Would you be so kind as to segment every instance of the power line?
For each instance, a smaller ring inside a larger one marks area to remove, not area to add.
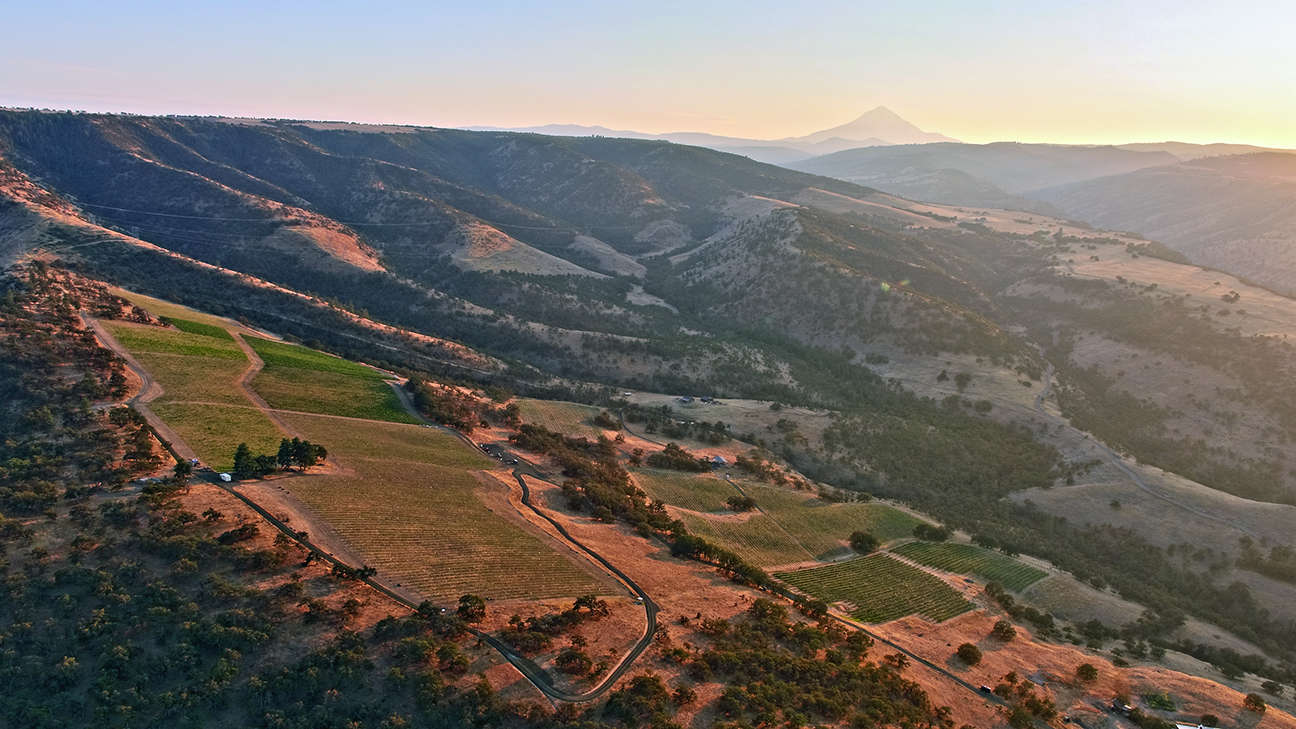
[[[130,209],[87,203],[76,203],[81,206],[126,213],[192,220],[235,222],[284,223],[292,222],[281,218],[244,218],[182,215]],[[554,227],[528,226],[482,220],[489,225],[517,229],[558,232],[569,231],[580,232],[584,230],[625,230],[634,229],[639,226],[614,226]],[[326,220],[348,226],[389,227],[417,227],[443,224],[443,221],[411,222],[407,223],[387,223],[348,221],[338,221],[322,216]]]

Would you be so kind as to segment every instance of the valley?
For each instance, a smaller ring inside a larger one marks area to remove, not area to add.
[[[227,487],[274,517],[283,571],[300,549],[342,562],[329,573],[373,608],[335,623],[367,631],[388,611],[428,641],[464,594],[487,605],[458,638],[435,637],[447,657],[422,673],[447,692],[474,692],[477,672],[510,703],[599,692],[575,712],[632,725],[624,703],[641,700],[680,725],[866,716],[865,702],[759,708],[764,678],[744,678],[734,656],[751,649],[834,669],[839,680],[919,681],[895,711],[928,725],[1001,725],[1026,694],[982,694],[1007,671],[1050,674],[1048,699],[1072,715],[1116,693],[1172,691],[1181,707],[1154,716],[1182,720],[1263,692],[1266,724],[1288,724],[1296,672],[1290,525],[1296,497],[1296,392],[1291,389],[1296,311],[1288,298],[1238,276],[1189,264],[1180,252],[1136,234],[1100,231],[1050,209],[914,202],[855,184],[667,142],[459,131],[0,111],[0,243],[22,261],[5,290],[94,326],[101,342],[129,357],[139,410],[161,438],[152,457],[210,465],[193,492],[209,495],[238,464],[238,445],[273,459],[284,438],[328,446],[322,463]],[[52,536],[72,513],[48,478],[4,493],[5,519]],[[126,398],[89,391],[78,423],[96,423]],[[99,480],[86,498],[104,504],[151,488]],[[979,644],[992,675],[951,657],[959,642]],[[188,520],[166,538],[215,539],[209,524]],[[191,493],[166,490],[159,515],[187,509]],[[1073,674],[1084,661],[1100,666],[1101,683],[1090,687]],[[1101,164],[1170,152],[1123,150]],[[1000,620],[1019,631],[1016,641],[991,637]],[[679,700],[646,698],[657,680]],[[856,531],[872,537],[876,550],[851,545]],[[1226,726],[1255,723],[1238,707]],[[878,641],[866,662],[858,634]]]

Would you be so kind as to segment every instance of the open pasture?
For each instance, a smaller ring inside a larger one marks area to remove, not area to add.
[[[570,402],[546,401],[521,398],[517,400],[522,421],[528,424],[538,425],[571,437],[584,437],[594,440],[605,432],[601,429],[590,424],[589,420],[600,412],[599,408]]]
[[[853,604],[852,617],[866,623],[881,623],[916,614],[936,622],[941,622],[971,610],[974,606],[946,583],[935,576],[883,554],[875,554],[841,563],[807,570],[776,573],[776,577],[808,594],[831,603],[843,601]]]
[[[1048,576],[1046,572],[1001,554],[971,544],[934,543],[917,541],[904,544],[894,548],[893,552],[923,565],[960,574],[971,574],[989,581],[1000,581],[1008,590],[1019,591]]]
[[[883,504],[836,504],[824,501],[808,493],[770,487],[744,485],[745,490],[756,500],[758,506],[790,533],[810,552],[817,558],[822,558],[835,551],[845,549],[851,533],[858,530],[871,533],[884,543],[894,539],[910,535],[919,520],[908,514]]]
[[[689,474],[659,469],[643,469],[634,471],[634,477],[651,499],[658,499],[669,505],[697,512],[715,512],[727,509],[726,500],[739,494],[738,490],[724,480],[708,474]]]
[[[420,421],[406,412],[396,394],[386,382],[368,377],[361,378],[346,374],[279,366],[267,366],[251,381],[251,387],[273,408],[278,409],[402,423],[417,423]]]
[[[606,594],[608,589],[590,574],[532,534],[490,511],[474,493],[481,487],[471,470],[491,468],[495,463],[440,430],[400,424],[348,421],[305,415],[287,415],[287,419],[311,441],[322,444],[344,461],[351,474],[296,478],[284,483],[293,493],[307,503],[373,566],[444,605],[453,604],[462,594],[474,593],[492,600],[571,597],[589,593]]]
[[[812,560],[813,556],[788,534],[769,516],[753,512],[744,521],[731,518],[712,518],[686,513],[680,515],[690,533],[703,538],[735,553],[751,564],[764,567],[790,564]]]

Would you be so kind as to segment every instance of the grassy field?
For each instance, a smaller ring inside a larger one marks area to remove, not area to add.
[[[552,431],[559,432],[571,437],[586,437],[593,440],[603,433],[602,429],[589,424],[589,420],[601,411],[597,408],[576,403],[519,399],[517,401],[523,422],[542,426]]]
[[[932,543],[919,541],[901,545],[892,551],[925,566],[962,574],[971,574],[989,581],[999,580],[1008,590],[1019,591],[1048,576],[1045,572],[1004,555],[971,544]]]
[[[893,539],[910,535],[920,520],[906,513],[882,504],[833,504],[806,493],[770,487],[743,486],[760,507],[795,537],[815,557],[820,558],[839,550],[844,550],[851,533],[857,530],[870,532],[884,543]]]
[[[234,452],[240,443],[246,442],[254,453],[275,454],[284,433],[260,411],[247,402],[240,406],[204,405],[155,401],[149,407],[161,418],[191,447],[203,462],[219,472],[232,469]]]
[[[110,288],[113,293],[156,316],[207,324],[224,329],[234,328],[240,331],[251,331],[227,319],[198,311],[187,307],[122,289]]]
[[[104,321],[104,326],[122,345],[133,353],[147,352],[246,361],[245,355],[232,339],[225,340],[184,331],[134,323]]]
[[[303,415],[287,415],[287,419],[311,441],[323,444],[355,473],[343,476],[310,476],[285,483],[293,493],[308,503],[375,567],[445,604],[453,604],[461,594],[472,593],[492,599],[571,597],[589,593],[607,594],[601,583],[535,537],[488,510],[473,492],[480,487],[470,470],[493,467],[494,462],[458,442],[453,436],[433,429],[386,423],[362,423]]]
[[[657,469],[644,469],[634,471],[634,476],[650,498],[659,499],[667,504],[698,512],[715,512],[727,509],[726,500],[740,494],[734,487],[722,479],[709,475],[691,475],[673,471]]]
[[[258,337],[246,336],[245,340],[264,362],[267,368],[274,367],[283,367],[320,372],[333,373],[359,379],[382,380],[389,376],[368,367],[337,357],[316,351],[302,346],[278,342]]]
[[[253,379],[251,386],[272,408],[402,423],[417,423],[421,421],[406,412],[390,386],[382,380],[355,377],[350,375],[278,366],[268,366]]]
[[[229,336],[219,337],[211,324],[186,321],[190,328],[204,333],[116,322],[103,322],[123,346],[131,350],[135,357],[164,390],[164,394],[150,404],[150,408],[171,426],[204,463],[219,471],[231,469],[235,450],[240,443],[246,442],[254,453],[275,453],[284,433],[253,405],[236,382],[250,365],[243,352]]]
[[[882,504],[832,504],[805,492],[743,483],[743,490],[755,499],[764,515],[754,515],[750,521],[731,523],[689,515],[685,517],[691,531],[710,539],[762,566],[785,564],[812,559],[826,559],[848,550],[847,542],[851,533],[858,530],[871,532],[883,542],[910,535],[919,520],[906,513]],[[725,511],[727,499],[739,493],[732,485],[710,474],[693,475],[652,469],[635,471],[636,478],[650,497],[681,508],[704,513]]]
[[[155,403],[176,402],[217,403],[242,406],[253,406],[236,382],[248,367],[248,361],[205,357],[137,352],[134,356],[165,391]]]
[[[795,540],[782,530],[776,522],[765,515],[754,513],[745,521],[718,520],[689,514],[680,515],[690,533],[717,544],[737,554],[750,563],[762,567],[781,565],[809,561],[814,558]]]
[[[182,331],[221,340],[233,340],[232,336],[226,328],[212,324],[168,317],[165,322]]]
[[[851,615],[861,621],[871,623],[885,622],[916,613],[939,623],[972,609],[973,605],[939,578],[883,554],[875,554],[838,564],[802,571],[778,573],[774,575],[808,594],[831,603],[845,601],[855,605]]]

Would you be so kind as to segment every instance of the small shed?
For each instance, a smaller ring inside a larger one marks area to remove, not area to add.
[[[722,456],[716,455],[710,461],[713,466],[718,467],[727,467],[729,464],[727,460]]]

